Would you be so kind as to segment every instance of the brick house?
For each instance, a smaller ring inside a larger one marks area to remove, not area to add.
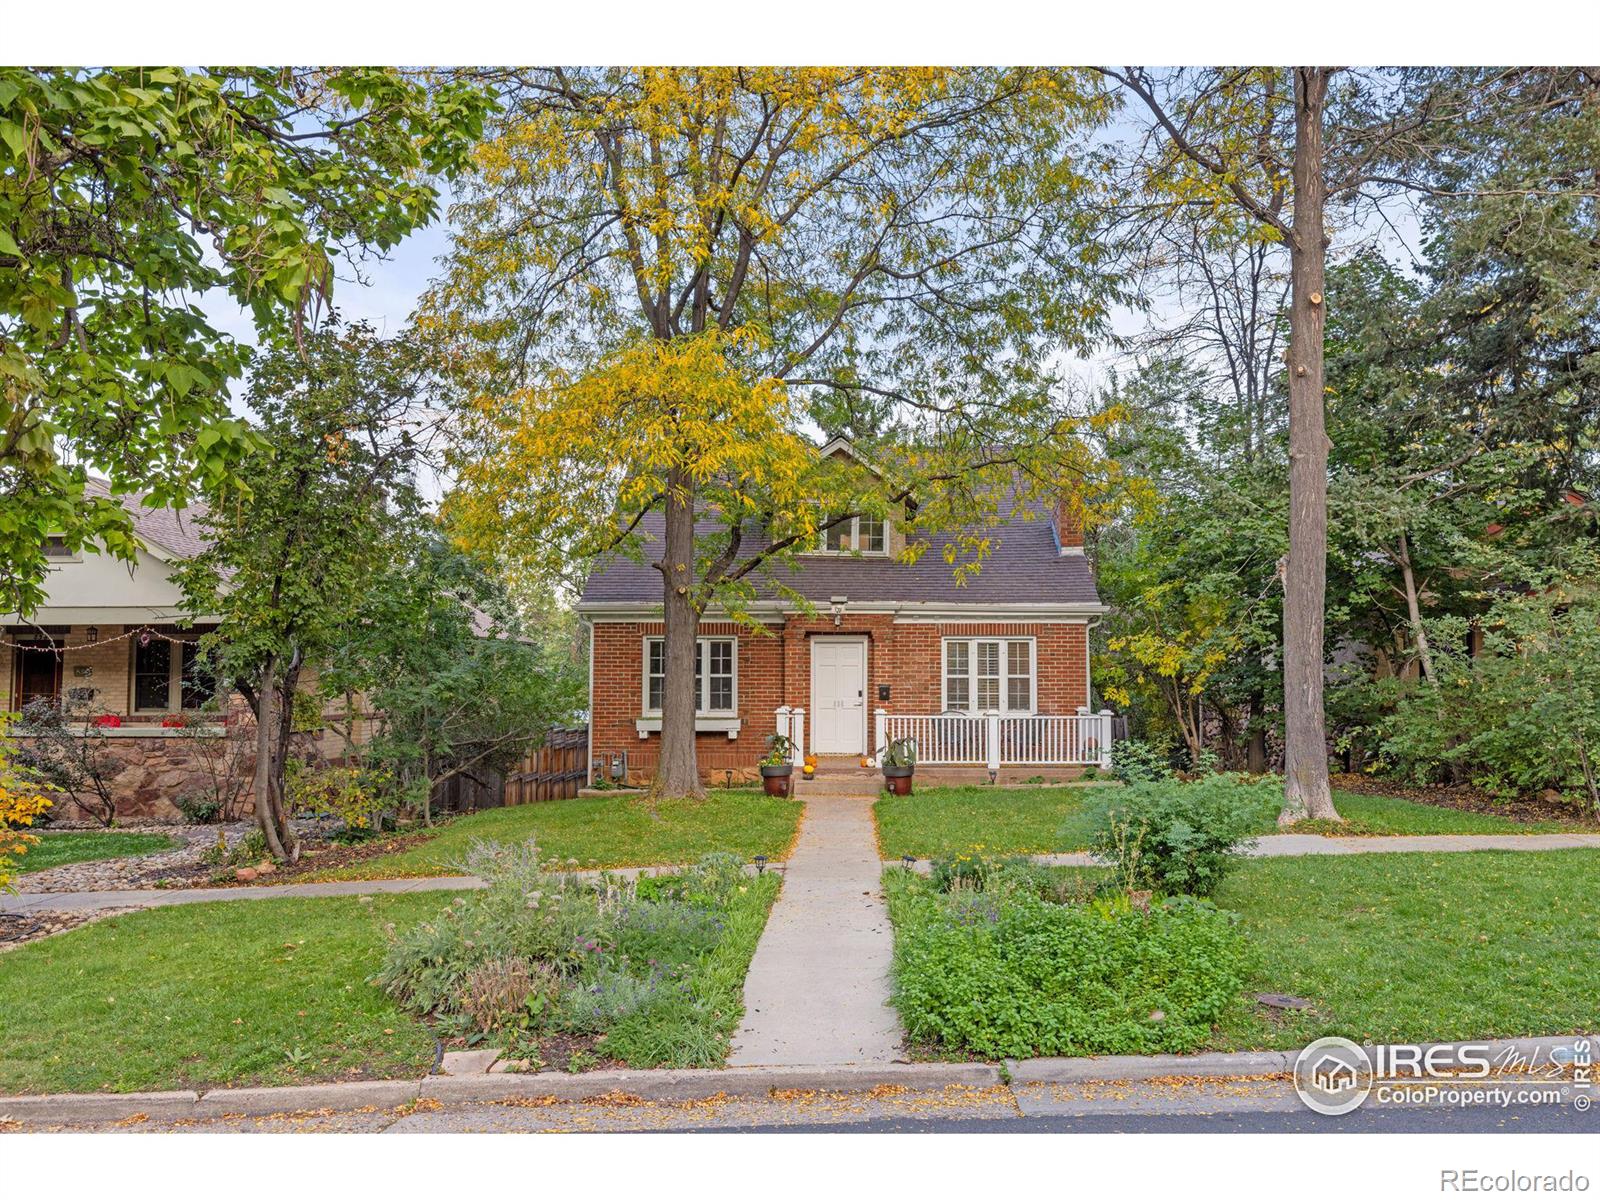
[[[697,758],[707,781],[750,778],[772,732],[788,732],[804,752],[873,764],[890,739],[913,737],[921,766],[974,768],[1014,776],[1104,763],[1110,747],[1110,714],[1091,712],[1088,632],[1103,612],[1079,526],[1064,503],[1052,511],[1012,510],[990,534],[994,548],[980,571],[960,585],[939,552],[927,552],[914,564],[897,560],[906,542],[893,523],[860,518],[833,528],[784,583],[810,602],[812,614],[768,590],[747,609],[758,629],[708,613],[699,628]],[[591,630],[590,759],[597,769],[641,783],[653,774],[659,754],[662,665],[661,574],[650,564],[616,556],[601,563],[587,581],[576,610]],[[640,523],[647,542],[659,542],[665,524],[658,513]],[[849,444],[835,438],[822,452],[855,456]]]

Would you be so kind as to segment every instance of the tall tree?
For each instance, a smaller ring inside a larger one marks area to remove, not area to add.
[[[465,537],[550,575],[609,551],[645,554],[639,526],[649,512],[665,521],[659,552],[666,646],[659,790],[682,795],[700,791],[694,744],[694,647],[699,618],[713,602],[737,614],[761,572],[782,590],[780,566],[833,523],[893,513],[919,555],[944,531],[980,526],[1013,497],[1026,503],[1092,468],[1053,386],[1050,351],[1085,347],[1101,330],[1114,283],[1084,231],[1086,182],[1074,165],[1073,136],[1103,119],[1106,99],[1076,74],[1035,70],[691,69],[569,71],[550,67],[507,77],[504,106],[455,215],[459,234],[447,275],[426,304],[421,327],[441,339],[465,399],[452,518]],[[877,470],[852,472],[812,454],[808,430],[861,435]],[[952,570],[972,570],[988,546],[981,530],[945,539]]]
[[[1290,259],[1289,345],[1286,358],[1289,407],[1289,548],[1284,567],[1284,692],[1286,784],[1282,821],[1336,816],[1329,787],[1323,697],[1329,441],[1325,429],[1324,330],[1330,208],[1360,223],[1360,208],[1401,192],[1434,197],[1466,194],[1476,186],[1452,173],[1456,150],[1480,147],[1479,125],[1527,121],[1593,86],[1583,73],[1346,70],[1305,66],[1189,69],[1159,74],[1133,67],[1102,70],[1152,122],[1144,176],[1148,194],[1173,206],[1209,206],[1244,236],[1284,243]],[[1516,156],[1488,192],[1594,195],[1595,175],[1537,153]]]
[[[365,326],[332,324],[305,337],[303,347],[290,346],[267,353],[254,367],[247,397],[268,450],[249,459],[244,477],[250,491],[213,506],[199,522],[211,545],[175,572],[191,611],[218,615],[219,630],[203,639],[209,667],[243,696],[257,719],[253,793],[257,819],[274,857],[293,861],[299,850],[285,799],[285,773],[303,678],[326,663],[392,555],[392,531],[417,511],[411,476],[421,448],[416,400],[421,370],[412,347],[401,341],[385,342]]]
[[[438,785],[458,775],[478,779],[502,771],[539,745],[551,728],[573,719],[585,704],[586,675],[561,627],[525,630],[504,587],[485,567],[443,542],[436,531],[425,528],[387,539],[392,551],[384,567],[366,589],[319,681],[325,693],[359,693],[375,724],[374,737],[356,749],[368,764],[384,767],[408,795],[409,803],[431,822],[431,795]]]
[[[230,383],[245,369],[245,351],[208,322],[194,301],[203,293],[219,290],[250,309],[263,336],[281,336],[331,293],[336,259],[389,248],[437,214],[435,175],[458,167],[480,128],[488,96],[468,83],[430,87],[428,80],[380,68],[38,68],[0,67],[0,507],[0,610],[27,613],[41,601],[45,537],[60,533],[74,550],[89,542],[131,562],[137,545],[128,515],[117,501],[84,494],[90,469],[107,476],[114,492],[144,491],[150,505],[171,506],[228,478],[253,438],[227,408]]]

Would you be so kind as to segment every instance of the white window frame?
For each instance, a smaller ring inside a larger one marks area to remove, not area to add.
[[[1036,637],[981,636],[977,637],[944,637],[940,644],[940,661],[941,711],[961,711],[976,715],[989,711],[996,711],[1006,715],[1033,715],[1037,712],[1039,663]],[[981,642],[999,644],[999,693],[1000,707],[996,710],[978,708],[978,647]],[[1009,683],[1015,676],[1008,671],[1009,657],[1006,649],[1007,643],[1026,643],[1029,648],[1029,702],[1026,710],[1009,707]],[[967,645],[967,677],[970,708],[961,710],[952,710],[949,699],[948,647],[950,643],[962,643]]]
[[[735,717],[739,710],[739,639],[731,635],[709,635],[696,638],[696,652],[700,670],[700,690],[696,700],[696,717]],[[730,708],[710,709],[704,706],[709,696],[710,674],[706,669],[709,653],[707,646],[714,642],[726,642],[732,645],[732,695]],[[650,649],[653,643],[664,646],[664,636],[646,636],[642,640],[641,716],[646,717],[660,717],[661,708],[652,708],[649,703],[650,681]]]
[[[836,526],[819,530],[818,543],[813,553],[835,556],[852,556],[858,554],[869,557],[888,557],[891,535],[891,523],[888,517],[880,518],[883,529],[883,547],[879,550],[856,549],[860,543],[860,527],[861,517],[857,515],[850,518],[847,526]],[[832,549],[827,544],[828,535],[839,528],[848,528],[850,549]],[[831,518],[824,516],[823,520],[824,524]]]

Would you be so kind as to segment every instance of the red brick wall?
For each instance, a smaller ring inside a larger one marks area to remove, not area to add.
[[[891,614],[845,614],[837,627],[831,617],[790,616],[782,627],[770,626],[768,636],[728,623],[703,623],[701,636],[735,636],[738,641],[738,715],[745,721],[736,741],[721,733],[697,734],[697,752],[703,776],[720,783],[730,769],[736,779],[752,777],[766,737],[775,729],[775,709],[781,705],[806,707],[810,729],[810,643],[815,635],[864,634],[868,640],[868,709],[902,713],[937,713],[941,708],[942,639],[946,637],[1031,637],[1036,640],[1037,708],[1043,714],[1070,714],[1089,701],[1086,625],[1035,623],[934,623],[896,624]],[[618,751],[628,752],[630,778],[641,783],[653,774],[658,757],[659,734],[640,738],[634,725],[642,711],[643,638],[662,634],[661,622],[600,622],[594,626],[594,693],[591,720],[594,755],[607,759]],[[891,687],[890,701],[876,699],[881,684]]]

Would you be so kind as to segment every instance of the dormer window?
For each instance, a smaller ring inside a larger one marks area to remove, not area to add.
[[[833,518],[825,518],[820,549],[825,552],[844,553],[882,554],[886,552],[887,538],[887,527],[884,519],[868,516],[858,516],[830,525],[826,523]]]

